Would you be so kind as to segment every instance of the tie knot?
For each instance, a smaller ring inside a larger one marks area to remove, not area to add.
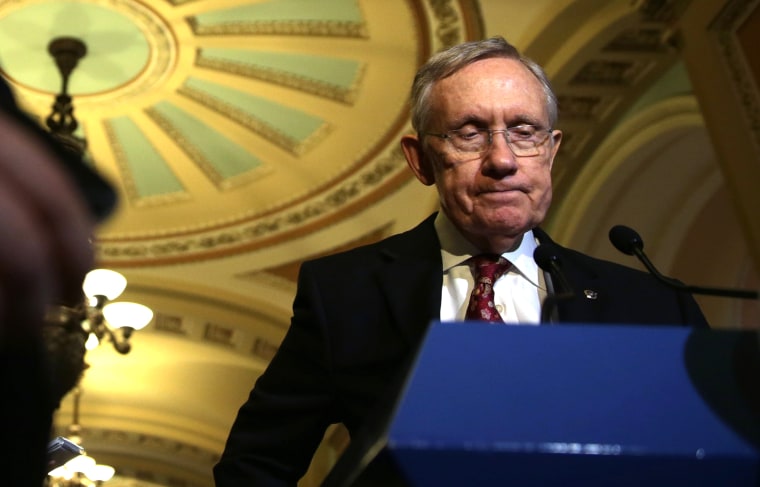
[[[495,254],[480,254],[469,259],[469,263],[474,273],[476,282],[484,279],[488,280],[491,285],[511,267],[511,263],[502,256]]]

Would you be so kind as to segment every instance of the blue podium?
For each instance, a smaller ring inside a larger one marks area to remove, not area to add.
[[[757,332],[694,330],[680,327],[617,325],[506,326],[481,323],[432,323],[394,407],[362,438],[355,439],[326,480],[324,486],[572,486],[597,487],[760,486],[760,343]]]

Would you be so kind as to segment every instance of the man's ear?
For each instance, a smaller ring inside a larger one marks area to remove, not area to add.
[[[435,184],[435,176],[429,159],[424,153],[421,140],[415,135],[406,135],[401,138],[400,143],[407,162],[410,168],[418,180],[427,186]]]
[[[553,130],[551,135],[552,139],[552,144],[551,155],[549,165],[550,171],[553,166],[554,159],[559,149],[563,134],[561,130]]]

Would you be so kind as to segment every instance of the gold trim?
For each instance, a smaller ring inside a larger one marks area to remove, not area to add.
[[[218,35],[281,35],[368,38],[367,25],[363,22],[335,21],[337,20],[319,21],[311,20],[285,21],[281,20],[269,21],[237,22],[228,22],[211,25],[201,25],[196,17],[189,17],[187,21],[195,35],[201,36]]]
[[[760,7],[760,0],[737,0],[730,2],[715,20],[710,27],[716,34],[723,61],[727,67],[739,98],[743,103],[744,108],[742,112],[755,142],[760,148],[760,97],[757,84],[760,80],[755,79],[748,65],[742,48],[736,38],[736,31],[751,12]]]
[[[434,30],[435,35],[440,45],[438,49],[442,50],[460,43],[467,39],[464,33],[464,26],[462,22],[462,16],[456,0],[428,0],[427,6],[432,13],[437,25]]]
[[[115,446],[142,453],[135,457],[135,462],[127,461],[119,464],[118,475],[122,477],[166,485],[189,487],[205,487],[205,482],[197,483],[192,479],[198,479],[205,467],[210,468],[219,461],[220,456],[219,452],[200,447],[196,445],[153,434],[112,428],[102,428],[87,426],[84,438],[88,445],[97,445],[89,452],[95,455],[105,455],[104,446]],[[187,472],[188,476],[177,476],[167,472],[161,473],[151,470],[145,470],[140,464],[144,459],[150,458],[151,454],[170,455],[175,461],[168,463],[173,467],[170,472],[177,472],[181,466],[190,463],[198,466],[198,471],[192,470]],[[66,434],[66,425],[60,425],[55,428],[59,434]]]
[[[400,148],[396,148],[389,155],[378,159],[363,171],[358,173],[330,192],[319,194],[317,199],[310,200],[288,212],[276,214],[266,219],[256,219],[231,228],[184,237],[157,239],[146,242],[95,242],[95,248],[101,262],[107,262],[111,265],[124,264],[134,260],[140,260],[142,265],[159,260],[164,262],[168,259],[198,259],[202,254],[216,252],[233,252],[248,244],[304,225],[319,218],[324,218],[361,198],[395,174],[408,169]]]

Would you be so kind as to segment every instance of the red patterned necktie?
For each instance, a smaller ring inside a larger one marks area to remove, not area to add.
[[[506,273],[511,266],[511,263],[501,256],[493,254],[481,254],[471,258],[468,262],[473,272],[475,278],[475,282],[465,317],[466,320],[476,320],[492,322],[502,322],[503,320],[496,309],[494,301],[493,285],[499,277]]]

